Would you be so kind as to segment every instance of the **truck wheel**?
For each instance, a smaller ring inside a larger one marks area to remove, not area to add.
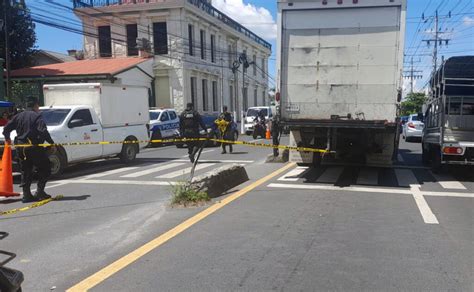
[[[316,168],[317,167],[321,166],[322,160],[322,154],[320,153],[315,153],[317,152],[313,153],[313,159],[312,166]]]
[[[438,173],[441,172],[442,168],[442,161],[440,150],[437,146],[432,153],[432,170],[434,173]]]
[[[427,149],[426,151],[425,144],[422,144],[422,162],[424,165],[428,165],[430,161],[429,152]]]
[[[51,165],[51,176],[53,177],[57,177],[61,175],[64,171],[67,166],[67,159],[66,157],[60,149],[59,149],[53,153],[49,154],[48,158],[49,158]]]
[[[138,144],[132,143],[127,143],[123,144],[122,150],[119,156],[120,159],[122,163],[126,163],[126,164],[130,163],[134,161],[137,155],[138,151]]]

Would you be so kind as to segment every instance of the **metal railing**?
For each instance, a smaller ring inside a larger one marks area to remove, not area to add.
[[[238,32],[243,34],[258,44],[261,45],[270,50],[272,48],[271,44],[266,41],[222,12],[217,9],[205,0],[187,0],[189,3],[207,13],[233,29]],[[73,7],[76,8],[98,7],[107,6],[129,4],[156,3],[163,2],[163,0],[73,0]]]

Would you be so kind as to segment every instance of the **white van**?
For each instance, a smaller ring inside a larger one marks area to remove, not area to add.
[[[273,117],[272,112],[272,110],[270,106],[261,106],[257,107],[249,107],[244,118],[245,123],[244,124],[245,133],[248,135],[252,134],[254,127],[254,121],[261,109],[264,113],[265,118],[267,121]]]

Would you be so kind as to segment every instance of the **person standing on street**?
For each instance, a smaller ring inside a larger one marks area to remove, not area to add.
[[[194,110],[194,106],[193,103],[188,103],[186,109],[180,116],[180,126],[181,136],[185,138],[190,139],[200,138],[199,127],[200,127],[206,131],[207,130],[205,124],[204,124],[200,114]],[[201,145],[200,141],[188,141],[186,143],[188,147],[188,152],[190,160],[193,164],[195,159],[195,155],[198,151]]]
[[[15,129],[17,133],[15,140],[15,144],[23,145],[26,144],[32,145],[27,147],[19,147],[17,148],[22,175],[23,201],[25,203],[52,198],[45,191],[46,184],[51,174],[51,165],[45,148],[37,145],[47,142],[52,145],[54,151],[54,142],[49,133],[46,124],[39,111],[39,103],[36,101],[30,101],[27,105],[27,110],[16,115],[10,120],[4,128],[3,134],[5,138],[6,143],[11,144],[10,133]],[[33,169],[37,168],[38,178],[37,190],[34,197],[30,188],[32,183]]]
[[[234,141],[234,137],[233,133],[232,128],[233,119],[231,114],[228,110],[227,106],[223,106],[223,111],[219,117],[221,120],[225,121],[225,128],[223,127],[221,131],[221,139],[229,141]],[[222,143],[222,154],[226,154],[227,153],[226,148],[227,144],[229,147],[229,152],[232,153],[233,151],[233,144],[231,143]]]

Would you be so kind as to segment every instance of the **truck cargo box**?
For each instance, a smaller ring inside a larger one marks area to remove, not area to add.
[[[103,127],[115,127],[127,125],[144,125],[149,122],[148,105],[148,89],[144,87],[118,85],[95,83],[84,83],[80,84],[70,84],[44,85],[45,106],[78,105],[88,105],[93,107],[102,123]]]
[[[333,116],[347,117],[354,120],[395,122],[402,74],[406,6],[406,0],[386,0],[346,1],[331,0],[325,1],[279,0],[279,20],[278,59],[282,117],[283,121],[330,120]]]

